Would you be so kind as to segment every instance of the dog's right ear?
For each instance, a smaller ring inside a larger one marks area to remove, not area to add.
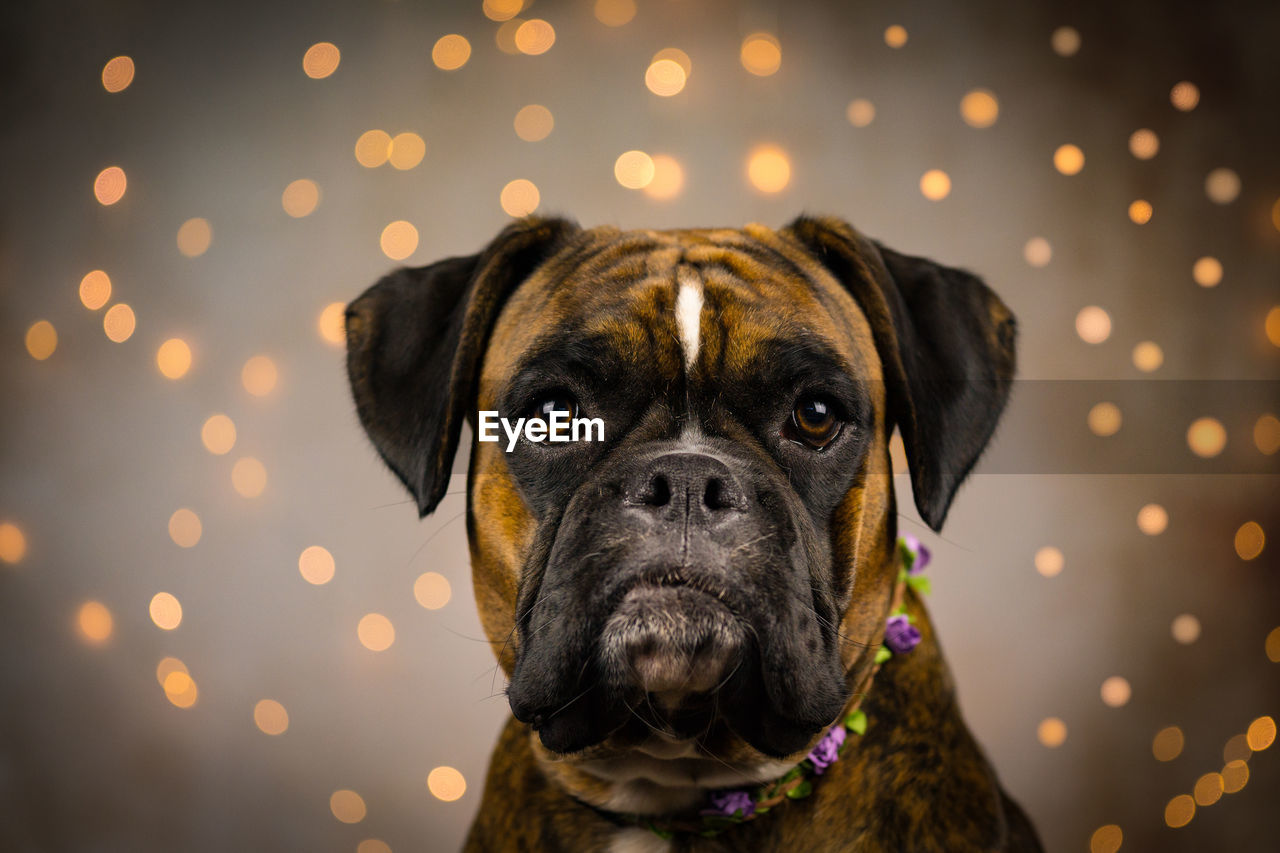
[[[382,278],[346,308],[347,369],[359,418],[383,459],[415,497],[421,517],[431,512],[444,496],[467,407],[472,404],[480,363],[490,331],[507,296],[579,228],[564,219],[525,218],[507,227],[489,246],[476,255],[450,258],[419,268],[402,268]]]

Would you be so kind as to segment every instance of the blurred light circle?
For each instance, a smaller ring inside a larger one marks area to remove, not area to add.
[[[1112,676],[1103,681],[1100,690],[1100,695],[1103,702],[1109,707],[1118,708],[1128,703],[1132,694],[1131,686],[1128,680],[1120,676]]]
[[[1274,306],[1268,312],[1265,318],[1264,324],[1265,332],[1269,341],[1275,346],[1280,347],[1280,306]]]
[[[1180,111],[1189,112],[1196,107],[1200,99],[1200,93],[1198,87],[1189,81],[1181,81],[1172,88],[1170,94],[1170,100],[1173,106]]]
[[[1160,730],[1153,739],[1152,746],[1153,757],[1157,760],[1163,762],[1172,761],[1181,754],[1185,744],[1185,740],[1182,730],[1176,726],[1169,726]]]
[[[1078,174],[1084,167],[1085,159],[1083,151],[1077,146],[1073,144],[1065,144],[1058,147],[1055,151],[1053,157],[1054,166],[1061,174],[1070,176]]]
[[[1274,227],[1277,231],[1280,231],[1280,199],[1278,199],[1273,205],[1271,211],[1271,220]]]
[[[1061,573],[1065,565],[1065,558],[1061,550],[1053,546],[1045,546],[1037,550],[1034,557],[1034,564],[1038,573],[1045,577],[1054,577]]]
[[[1248,764],[1243,760],[1236,759],[1227,763],[1222,770],[1224,792],[1229,794],[1236,793],[1244,788],[1249,778]]]
[[[1198,259],[1193,265],[1193,279],[1199,285],[1206,288],[1213,287],[1220,283],[1223,277],[1223,268],[1221,262],[1211,256],[1206,256]]]
[[[1106,341],[1110,336],[1112,328],[1111,319],[1108,313],[1102,308],[1098,306],[1087,306],[1079,311],[1075,320],[1076,331],[1081,340],[1090,344],[1100,344]]]
[[[103,307],[109,300],[112,290],[112,286],[109,276],[103,270],[92,270],[82,278],[79,289],[79,294],[82,304],[90,310],[97,310]]]
[[[298,563],[300,573],[305,580],[314,585],[322,585],[329,582],[335,574],[335,562],[330,552],[322,546],[309,546],[301,552]]]
[[[26,554],[26,538],[22,531],[16,524],[7,521],[0,524],[0,561],[12,564],[20,562]]]
[[[758,32],[747,36],[742,43],[740,51],[740,61],[746,70],[755,76],[770,76],[778,71],[782,62],[780,43],[776,37],[766,32]]]
[[[1225,429],[1219,421],[1210,417],[1202,417],[1192,422],[1188,429],[1186,437],[1189,447],[1195,455],[1205,458],[1210,458],[1219,455],[1226,445],[1227,437]]]
[[[108,339],[116,343],[122,343],[128,340],[134,332],[136,327],[136,317],[131,307],[124,303],[118,303],[107,310],[103,318],[104,331]]]
[[[131,57],[124,55],[111,58],[104,66],[101,74],[102,84],[105,90],[110,93],[118,93],[127,88],[133,81],[135,74],[135,64]]]
[[[237,433],[233,421],[227,416],[221,413],[210,416],[204,423],[201,430],[201,441],[209,452],[216,455],[223,455],[229,452],[235,445]]]
[[[436,610],[444,607],[451,598],[451,587],[448,580],[443,576],[434,572],[426,572],[419,576],[414,584],[413,590],[416,601],[424,608],[430,610]]]
[[[387,617],[379,613],[369,613],[360,619],[357,628],[357,633],[360,643],[371,651],[379,652],[387,649],[394,643],[395,635],[394,626]]]
[[[1042,237],[1033,237],[1026,242],[1023,252],[1025,261],[1031,266],[1041,268],[1047,266],[1052,258],[1052,247],[1048,240]]]
[[[1252,721],[1246,732],[1246,739],[1251,750],[1257,752],[1267,749],[1275,743],[1277,732],[1277,727],[1274,719],[1269,716],[1262,716]]]
[[[630,150],[619,156],[615,162],[614,169],[615,178],[620,185],[629,189],[642,189],[653,180],[655,169],[652,158],[645,152],[637,150]]]
[[[524,5],[524,0],[483,0],[482,9],[485,15],[491,20],[501,22],[509,20],[521,11]]]
[[[556,37],[554,29],[551,24],[544,20],[535,18],[525,21],[519,25],[514,34],[515,47],[522,53],[529,55],[540,55],[546,52],[554,45]]]
[[[1267,657],[1272,663],[1280,663],[1280,627],[1277,627],[1268,633],[1264,643],[1264,650]]]
[[[278,370],[273,360],[266,355],[255,355],[246,361],[241,372],[241,378],[243,386],[247,392],[254,396],[263,397],[271,393],[276,386],[278,379]]]
[[[979,88],[970,91],[963,97],[960,103],[960,110],[963,120],[969,125],[976,128],[986,128],[991,126],[997,121],[999,113],[999,106],[997,98],[991,91]]]
[[[127,178],[123,168],[116,166],[111,166],[102,170],[95,178],[93,190],[96,199],[104,206],[114,205],[124,196],[127,186]]]
[[[677,197],[683,188],[684,180],[684,172],[682,167],[676,159],[668,155],[659,154],[653,156],[654,174],[652,181],[644,187],[644,191],[651,199],[666,200]]]
[[[1136,159],[1149,160],[1156,156],[1159,150],[1159,139],[1156,133],[1149,129],[1144,128],[1133,132],[1129,139],[1129,150]]]
[[[1143,225],[1149,222],[1153,215],[1153,207],[1151,203],[1142,199],[1134,200],[1129,206],[1128,211],[1128,216],[1132,222],[1139,225]]]
[[[1048,717],[1041,721],[1037,728],[1037,738],[1042,745],[1048,748],[1056,748],[1062,745],[1067,737],[1067,729],[1065,723],[1058,717]]]
[[[1207,806],[1216,803],[1224,793],[1224,781],[1222,775],[1216,772],[1211,772],[1202,775],[1193,786],[1193,798],[1198,806]]]
[[[1100,402],[1092,407],[1087,416],[1087,423],[1091,432],[1100,437],[1108,437],[1117,433],[1122,426],[1122,414],[1120,410],[1113,402]]]
[[[1098,828],[1090,838],[1090,853],[1116,853],[1120,850],[1123,839],[1122,829],[1116,824],[1109,824]]]
[[[113,618],[107,607],[98,601],[91,600],[83,603],[77,611],[77,627],[83,639],[92,645],[100,645],[109,640],[113,631]]]
[[[454,802],[463,796],[466,790],[466,783],[462,774],[453,767],[445,766],[439,766],[430,771],[427,780],[428,789],[433,796],[444,802]]]
[[[182,618],[182,608],[177,598],[168,592],[159,592],[152,597],[149,607],[149,614],[156,626],[164,630],[174,630],[180,625]]]
[[[396,220],[386,225],[380,236],[380,246],[384,254],[392,260],[402,260],[412,255],[417,248],[419,240],[419,235],[415,226],[404,220]]]
[[[389,158],[390,163],[396,170],[406,170],[416,167],[422,160],[425,155],[425,142],[418,134],[410,132],[402,132],[394,137],[391,142]]]
[[[770,194],[779,192],[786,188],[790,181],[791,169],[790,160],[782,149],[773,145],[762,145],[754,149],[749,156],[747,166],[747,175],[752,186],[760,192]]]
[[[179,338],[172,338],[163,342],[157,351],[156,359],[158,368],[162,375],[170,379],[178,379],[186,375],[192,365],[192,355],[189,345],[183,340]]]
[[[1150,503],[1143,506],[1139,511],[1137,517],[1137,525],[1140,531],[1149,536],[1161,535],[1167,528],[1169,520],[1167,510],[1159,504]]]
[[[255,724],[264,734],[275,736],[282,734],[288,729],[289,719],[287,711],[280,702],[270,699],[262,699],[254,705],[253,716]]]
[[[637,11],[634,0],[596,0],[593,9],[594,15],[599,22],[609,27],[619,27],[625,25],[633,19]]]
[[[341,302],[332,302],[325,306],[318,318],[317,325],[321,338],[326,342],[333,345],[342,345],[345,340],[345,304]]]
[[[894,49],[898,49],[904,46],[908,40],[908,32],[902,25],[891,25],[884,31],[884,40],[887,46]]]
[[[1175,617],[1171,624],[1171,633],[1176,642],[1183,645],[1190,645],[1198,640],[1202,630],[1200,621],[1193,614],[1185,613]]]
[[[1144,340],[1135,346],[1132,355],[1134,366],[1144,372],[1153,372],[1163,365],[1164,355],[1160,346],[1154,342]]]
[[[1179,828],[1188,824],[1195,815],[1195,802],[1191,795],[1183,794],[1171,799],[1166,806],[1164,816],[1166,824],[1172,828]]]
[[[377,839],[364,839],[356,846],[356,853],[392,853],[392,848],[384,841]]]
[[[687,80],[687,73],[678,62],[670,58],[662,58],[654,61],[647,67],[645,75],[645,85],[653,94],[663,97],[671,97],[683,90]]]
[[[516,179],[506,184],[500,194],[500,204],[505,213],[513,217],[522,217],[533,213],[538,207],[540,200],[540,192],[534,183],[526,179]]]
[[[267,480],[267,471],[260,461],[252,457],[245,457],[238,460],[234,465],[232,471],[232,483],[234,488],[242,497],[251,498],[260,496],[266,488]]]
[[[319,188],[314,181],[307,179],[297,179],[288,184],[282,194],[281,201],[283,209],[290,217],[301,218],[309,215],[316,209],[320,198]]]
[[[1249,745],[1246,733],[1241,733],[1233,736],[1226,743],[1223,750],[1223,760],[1228,763],[1235,760],[1247,760],[1252,756],[1252,751]]]
[[[1060,56],[1067,57],[1075,55],[1081,47],[1081,35],[1075,28],[1068,26],[1061,26],[1054,30],[1050,39],[1051,46],[1054,52]]]
[[[173,657],[164,657],[159,662],[156,669],[156,677],[159,684],[163,688],[165,681],[170,673],[175,672],[180,672],[184,674],[189,674],[186,665],[180,659]]]
[[[302,62],[304,73],[312,79],[323,79],[333,74],[339,66],[340,60],[340,52],[336,45],[329,42],[318,42],[309,47],[305,53]]]
[[[455,70],[465,65],[471,54],[471,47],[469,41],[463,36],[456,34],[448,34],[438,39],[435,43],[432,50],[432,60],[439,69],[450,71]]]
[[[366,168],[376,168],[387,162],[391,154],[392,138],[385,132],[378,129],[373,129],[364,132],[357,140],[354,150],[357,161]]]
[[[210,223],[205,219],[197,217],[185,221],[180,227],[177,233],[176,241],[178,249],[183,255],[193,258],[202,255],[209,249],[212,239],[212,231]]]
[[[1234,201],[1239,195],[1241,188],[1241,180],[1236,172],[1229,168],[1221,167],[1208,172],[1205,182],[1205,191],[1208,198],[1213,202],[1220,205],[1225,205]]]
[[[923,174],[920,181],[920,190],[924,197],[932,201],[939,201],[947,197],[951,190],[951,181],[949,176],[945,171],[938,169],[932,169]]]
[[[58,339],[56,330],[52,323],[46,320],[40,320],[30,326],[26,332],[25,345],[28,352],[35,360],[42,361],[48,359],[56,350]]]
[[[1259,417],[1255,424],[1253,432],[1253,439],[1258,450],[1265,455],[1274,455],[1280,448],[1280,420],[1274,415],[1268,413]]]
[[[181,708],[191,708],[198,699],[198,689],[196,683],[184,667],[170,672],[166,675],[162,685],[167,699],[175,706]]]
[[[1234,547],[1237,554],[1242,560],[1249,561],[1255,559],[1263,552],[1265,545],[1265,533],[1261,525],[1254,521],[1248,521],[1237,529],[1234,539]]]
[[[180,508],[171,515],[168,524],[168,530],[170,537],[174,543],[183,548],[190,548],[198,544],[202,535],[202,524],[197,514],[192,510],[185,508]]]
[[[517,55],[521,52],[516,44],[515,35],[519,28],[525,21],[520,18],[512,17],[501,24],[495,33],[495,42],[500,51],[509,55]]]
[[[341,822],[348,824],[358,823],[363,820],[367,812],[363,798],[354,791],[347,789],[341,789],[334,792],[330,798],[330,809],[335,818]]]
[[[858,98],[851,101],[846,108],[846,118],[852,126],[862,128],[868,126],[873,122],[876,112],[874,104],[868,99]]]
[[[514,120],[514,128],[518,137],[524,141],[535,142],[546,138],[552,131],[554,127],[554,118],[550,110],[540,104],[530,104],[520,109],[517,113]]]

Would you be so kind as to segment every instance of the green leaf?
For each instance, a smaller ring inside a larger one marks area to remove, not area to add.
[[[812,793],[813,787],[811,781],[806,779],[796,786],[787,792],[787,797],[791,799],[802,799],[807,797]]]
[[[931,585],[928,577],[922,575],[908,576],[907,582],[915,591],[922,595],[927,595],[931,594]]]
[[[874,663],[877,664],[881,664],[888,660],[892,657],[892,653],[887,646],[882,645],[877,651],[875,656]]]
[[[868,721],[865,712],[859,708],[848,715],[844,722],[845,726],[854,733],[860,735],[865,734]]]
[[[782,785],[800,776],[802,772],[801,767],[797,766],[791,769],[788,773],[784,775],[780,781]]]

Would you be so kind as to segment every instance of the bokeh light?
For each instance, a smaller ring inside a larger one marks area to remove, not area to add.
[[[521,52],[516,44],[515,35],[521,25],[525,23],[524,19],[514,17],[503,22],[495,32],[495,42],[500,51],[509,55],[519,55]]]
[[[747,174],[750,184],[758,191],[769,194],[780,192],[790,183],[791,169],[790,159],[780,147],[773,145],[762,145],[754,149],[749,155],[747,163]]]
[[[1137,525],[1140,531],[1149,536],[1155,536],[1164,532],[1167,528],[1169,519],[1167,511],[1164,507],[1156,503],[1150,503],[1143,506],[1137,514]]]
[[[1173,106],[1180,111],[1187,112],[1192,110],[1199,104],[1200,94],[1198,87],[1190,81],[1181,81],[1173,86],[1170,92],[1170,100]]]
[[[876,114],[876,108],[870,100],[862,98],[857,98],[850,101],[846,108],[846,118],[853,127],[863,128],[868,126],[874,121]]]
[[[267,473],[264,465],[254,457],[244,457],[236,461],[232,469],[232,483],[235,491],[245,498],[254,498],[260,496],[266,488],[267,482]]]
[[[335,575],[335,562],[330,552],[322,546],[308,546],[301,552],[298,563],[300,573],[305,580],[314,585],[322,585],[328,583]]]
[[[886,45],[894,49],[902,48],[908,41],[908,33],[904,26],[898,25],[890,25],[884,32],[883,37]]]
[[[317,326],[321,338],[327,343],[333,345],[342,345],[345,341],[345,304],[341,302],[332,302],[325,306],[318,317]]]
[[[1121,411],[1114,403],[1105,401],[1095,404],[1089,411],[1086,419],[1088,427],[1093,434],[1102,437],[1108,437],[1114,435],[1120,430],[1123,420]]]
[[[1220,205],[1225,205],[1234,201],[1239,195],[1241,188],[1241,182],[1237,173],[1230,168],[1220,167],[1209,172],[1205,180],[1205,191],[1208,198],[1213,202]]]
[[[482,9],[487,18],[496,22],[508,21],[520,12],[524,5],[524,0],[483,0]]]
[[[1055,167],[1061,174],[1071,176],[1078,174],[1084,168],[1085,160],[1083,151],[1077,146],[1073,144],[1063,144],[1056,149],[1053,156],[1053,162]]]
[[[1061,57],[1070,57],[1075,55],[1081,47],[1081,35],[1075,28],[1068,26],[1062,26],[1055,29],[1050,36],[1050,42],[1052,50]]]
[[[1203,458],[1210,458],[1219,455],[1225,447],[1227,440],[1227,435],[1224,427],[1217,419],[1210,417],[1202,417],[1192,422],[1187,430],[1186,439],[1189,447],[1194,454]]]
[[[241,379],[243,386],[248,393],[254,396],[261,397],[269,395],[276,387],[278,380],[278,369],[274,361],[266,355],[255,355],[247,360],[242,368]]]
[[[1224,271],[1221,262],[1212,256],[1205,256],[1198,259],[1193,265],[1192,272],[1194,281],[1199,285],[1206,288],[1214,287],[1222,281]]]
[[[1280,625],[1269,632],[1264,642],[1264,652],[1269,660],[1274,663],[1280,663]]]
[[[554,118],[550,110],[544,106],[537,104],[530,104],[520,109],[517,113],[513,122],[515,131],[518,137],[524,141],[533,142],[539,141],[548,137],[554,128]]]
[[[1038,573],[1046,578],[1058,576],[1065,566],[1065,558],[1063,553],[1059,548],[1052,546],[1044,546],[1037,550],[1034,556],[1034,565]]]
[[[170,338],[163,342],[157,351],[156,359],[158,370],[168,379],[178,379],[186,375],[192,365],[192,355],[189,345],[183,340],[179,338]]]
[[[677,197],[682,191],[684,184],[684,171],[678,160],[669,155],[657,154],[652,157],[654,171],[653,178],[644,188],[645,195],[657,200],[667,200]]]
[[[203,531],[202,523],[199,517],[193,510],[186,508],[180,508],[171,515],[168,524],[168,530],[171,540],[181,548],[192,548],[199,542]]]
[[[1110,316],[1106,310],[1098,306],[1087,306],[1079,311],[1075,319],[1075,326],[1077,334],[1083,342],[1096,345],[1103,343],[1109,338],[1112,330],[1112,325]]]
[[[456,70],[464,66],[470,58],[471,52],[471,45],[466,38],[458,34],[449,34],[439,38],[435,43],[432,49],[432,61],[438,68],[448,71]]]
[[[1061,719],[1056,717],[1049,717],[1042,720],[1037,727],[1037,738],[1042,745],[1048,748],[1056,748],[1062,745],[1067,737],[1067,727]]]
[[[105,64],[101,73],[102,84],[105,90],[110,93],[118,93],[129,87],[135,77],[135,64],[132,58],[126,55],[121,55],[111,59]]]
[[[1265,533],[1261,525],[1254,521],[1248,521],[1240,526],[1237,530],[1234,537],[1234,547],[1237,554],[1242,560],[1248,561],[1258,558],[1265,548]]]
[[[1146,160],[1154,158],[1159,150],[1159,138],[1155,132],[1146,128],[1134,131],[1131,135],[1128,143],[1131,154],[1137,159]]]
[[[411,256],[418,247],[419,237],[417,228],[409,222],[404,220],[395,220],[386,225],[380,235],[380,247],[384,254],[392,260],[402,260]]]
[[[118,303],[107,310],[103,317],[103,324],[104,332],[110,341],[117,343],[122,343],[128,340],[134,333],[136,326],[136,317],[133,310],[128,304]]]
[[[1169,726],[1162,729],[1154,736],[1152,744],[1152,754],[1155,759],[1162,762],[1169,762],[1181,755],[1185,745],[1185,738],[1181,729],[1177,726]]]
[[[466,783],[464,777],[457,769],[447,766],[438,766],[431,770],[427,779],[427,785],[431,794],[443,802],[452,802],[461,798],[466,790]]]
[[[107,273],[101,270],[92,270],[82,278],[79,288],[79,296],[83,305],[90,310],[97,310],[101,308],[109,301],[112,290],[111,281]]]
[[[1237,759],[1226,763],[1222,771],[1224,792],[1228,794],[1237,793],[1245,787],[1249,778],[1249,770],[1247,764],[1244,760]]]
[[[307,179],[297,179],[288,184],[282,194],[281,201],[283,209],[290,217],[297,218],[305,217],[315,211],[320,199],[319,187],[314,181]]]
[[[1268,413],[1258,417],[1253,430],[1253,440],[1258,450],[1265,455],[1274,455],[1280,448],[1280,418]]]
[[[1197,641],[1201,634],[1202,628],[1199,619],[1192,614],[1184,613],[1178,615],[1172,620],[1170,628],[1173,639],[1181,645],[1190,645]]]
[[[164,630],[174,630],[180,625],[182,618],[182,606],[175,596],[167,592],[159,592],[152,597],[149,606],[149,615],[156,626]]]
[[[164,657],[159,662],[156,669],[156,676],[158,684],[163,688],[165,681],[169,675],[174,672],[180,672],[185,674],[189,674],[188,669],[183,661],[174,657]]]
[[[333,74],[339,66],[341,57],[340,50],[331,42],[319,42],[310,46],[303,55],[302,66],[305,74],[312,79],[323,79]]]
[[[1033,237],[1026,242],[1023,252],[1024,258],[1028,265],[1039,268],[1046,267],[1052,260],[1052,247],[1048,240],[1042,237]]]
[[[1132,694],[1132,689],[1129,681],[1121,676],[1111,676],[1102,682],[1100,689],[1100,695],[1103,703],[1112,708],[1122,707],[1128,703]]]
[[[289,718],[286,708],[279,702],[272,699],[262,699],[255,704],[253,711],[253,717],[256,727],[265,734],[275,736],[282,734],[289,728]]]
[[[644,80],[646,86],[653,94],[663,97],[670,97],[679,93],[684,89],[691,71],[691,64],[686,54],[673,47],[658,52],[654,57],[646,69]]]
[[[388,160],[392,167],[398,170],[409,170],[420,164],[424,157],[426,149],[425,142],[421,136],[412,132],[402,132],[392,138]]]
[[[355,143],[354,151],[357,162],[367,168],[376,168],[387,162],[391,154],[392,138],[385,131],[378,129],[372,129],[362,133]]]
[[[114,621],[111,613],[105,605],[95,599],[83,603],[78,610],[76,622],[78,630],[82,638],[91,645],[101,645],[107,642],[113,633]]]
[[[167,699],[175,706],[181,708],[190,708],[196,703],[198,696],[198,690],[196,682],[184,668],[171,671],[165,677],[162,686]]]
[[[360,619],[357,626],[357,635],[360,642],[364,647],[372,651],[378,652],[386,650],[394,643],[395,637],[394,626],[387,617],[379,613],[368,613]]]
[[[744,69],[756,76],[770,76],[779,70],[782,60],[780,44],[776,37],[766,32],[759,32],[748,35],[743,41],[740,50],[740,60]]]
[[[1228,763],[1237,760],[1248,760],[1252,755],[1252,750],[1249,745],[1246,733],[1240,733],[1231,737],[1224,746],[1223,753],[1223,761]]]
[[[522,217],[533,213],[537,208],[540,202],[540,194],[538,188],[533,182],[526,179],[515,179],[505,185],[500,194],[500,204],[504,212],[513,217]]]
[[[1149,201],[1142,199],[1136,199],[1129,206],[1127,212],[1128,217],[1134,224],[1143,225],[1147,224],[1151,220],[1154,211],[1152,205]]]
[[[594,16],[602,24],[612,27],[620,27],[630,22],[637,12],[634,0],[596,0],[593,7]]]
[[[1142,341],[1133,348],[1132,359],[1136,368],[1143,372],[1153,372],[1162,366],[1164,359],[1163,349],[1153,341]]]
[[[16,564],[24,558],[27,548],[25,535],[19,527],[11,521],[0,522],[0,562]]]
[[[358,843],[356,849],[356,853],[392,853],[392,848],[385,842],[379,839],[365,839]]]
[[[1183,794],[1171,799],[1166,806],[1164,814],[1165,823],[1172,828],[1179,828],[1185,826],[1194,818],[1196,805],[1191,795]]]
[[[637,150],[631,150],[620,155],[614,163],[614,176],[618,183],[625,188],[634,189],[641,189],[647,186],[653,179],[655,172],[655,167],[652,159],[647,153]]]
[[[1275,306],[1270,309],[1265,317],[1264,326],[1265,332],[1268,339],[1274,346],[1280,347],[1280,306]]]
[[[999,103],[993,92],[985,89],[974,89],[964,95],[960,103],[960,110],[962,118],[966,124],[976,128],[986,128],[991,126],[997,121],[999,113]]]
[[[122,199],[127,189],[127,177],[123,169],[118,166],[111,166],[104,169],[96,176],[93,187],[94,196],[100,204],[107,206],[114,205]]]
[[[420,575],[414,583],[413,591],[416,601],[424,608],[430,610],[436,610],[444,607],[451,598],[451,587],[448,580],[443,576],[434,572],[427,572]]]
[[[196,217],[187,220],[179,227],[176,238],[177,247],[183,255],[192,258],[202,255],[208,250],[211,244],[213,235],[211,226],[207,219]]]
[[[330,809],[335,818],[343,823],[350,824],[358,823],[365,818],[367,811],[363,798],[353,790],[345,789],[334,791],[330,798]]]
[[[1193,788],[1193,797],[1197,805],[1202,806],[1212,805],[1220,799],[1224,792],[1224,781],[1222,775],[1216,772],[1211,772],[1202,775],[1196,782]]]
[[[945,171],[938,169],[931,169],[922,175],[919,185],[922,195],[932,201],[939,201],[947,197],[951,190],[951,179]]]
[[[540,55],[546,53],[555,44],[556,34],[551,24],[544,20],[535,18],[525,21],[519,25],[514,34],[514,42],[517,49],[527,55]]]
[[[1123,840],[1123,833],[1120,827],[1114,824],[1110,824],[1097,828],[1090,838],[1090,853],[1116,853],[1120,850]]]
[[[1252,721],[1246,732],[1246,739],[1250,749],[1255,752],[1267,749],[1273,745],[1276,739],[1277,729],[1275,720],[1270,716],[1262,716]]]
[[[209,452],[216,455],[223,455],[227,453],[234,447],[237,435],[234,423],[227,415],[219,413],[211,416],[202,424],[201,435],[202,443]]]
[[[39,320],[29,327],[25,336],[25,346],[31,357],[39,361],[47,360],[56,351],[58,339],[56,330],[52,323],[46,320]]]

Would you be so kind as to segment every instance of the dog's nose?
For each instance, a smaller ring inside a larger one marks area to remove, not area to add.
[[[677,518],[697,515],[708,522],[725,515],[743,512],[748,508],[745,496],[733,474],[725,463],[710,455],[693,452],[671,452],[656,457],[632,476],[625,491],[626,500],[629,505],[641,508],[664,518]]]

